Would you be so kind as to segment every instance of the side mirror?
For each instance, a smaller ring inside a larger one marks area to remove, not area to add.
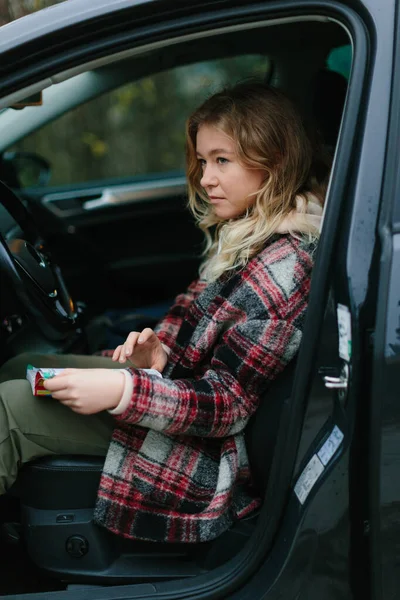
[[[51,174],[51,167],[47,160],[40,156],[29,152],[5,152],[2,157],[4,166],[7,167],[7,163],[12,168],[18,180],[20,187],[23,188],[39,186],[46,186],[50,180]]]

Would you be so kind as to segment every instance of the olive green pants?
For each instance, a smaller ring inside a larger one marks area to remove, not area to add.
[[[105,412],[89,416],[77,414],[51,397],[33,397],[30,384],[25,380],[27,363],[39,367],[108,368],[121,368],[119,362],[115,363],[109,358],[97,356],[47,355],[25,353],[10,360],[0,368],[0,495],[5,493],[15,480],[20,466],[25,463],[38,457],[54,454],[73,454],[106,455],[114,425],[112,416]]]

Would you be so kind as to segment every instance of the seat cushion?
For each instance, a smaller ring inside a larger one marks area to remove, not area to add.
[[[22,504],[33,508],[61,510],[66,509],[81,509],[94,507],[98,488],[104,463],[105,457],[93,456],[67,455],[63,456],[47,456],[28,463],[22,468],[15,483],[9,491],[9,493],[20,498]]]

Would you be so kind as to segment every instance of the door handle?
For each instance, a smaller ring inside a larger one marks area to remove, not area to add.
[[[187,193],[186,176],[177,176],[128,184],[111,186],[107,188],[95,187],[88,189],[46,194],[42,199],[42,203],[57,216],[64,218],[83,214],[101,208],[137,202],[149,202],[174,197],[180,197],[185,198]]]
[[[320,367],[319,373],[322,375],[325,387],[329,389],[335,389],[345,391],[347,391],[348,387],[349,375],[349,368],[347,364],[344,364],[341,370],[340,375],[334,368],[328,367]]]
[[[185,177],[175,177],[161,180],[145,182],[123,186],[115,186],[111,188],[105,188],[102,193],[98,198],[88,200],[81,207],[86,211],[88,211],[108,206],[120,205],[125,203],[151,201],[180,195],[185,196],[186,192],[186,181]]]
[[[348,386],[348,384],[347,380],[341,377],[336,377],[324,376],[323,379],[324,379],[325,387],[329,389],[335,389],[346,390]]]

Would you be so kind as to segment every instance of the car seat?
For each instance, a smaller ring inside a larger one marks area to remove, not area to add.
[[[339,132],[347,90],[347,81],[344,76],[334,71],[324,68],[319,71],[314,79],[313,92],[313,96],[311,104],[312,110],[312,115],[318,131],[322,138],[323,142],[332,153],[335,148]]]
[[[236,522],[231,529],[212,542],[196,544],[166,544],[127,540],[111,533],[93,523],[93,510],[104,459],[93,456],[50,456],[33,461],[22,468],[15,483],[9,493],[20,498],[22,519],[22,537],[30,557],[37,566],[60,579],[73,582],[126,583],[144,579],[149,580],[190,577],[214,568],[234,556],[249,538],[255,526],[257,515]],[[290,411],[295,365],[293,360],[264,392],[258,409],[246,428],[245,437],[252,474],[260,496],[264,497],[268,482],[276,441],[284,432],[279,430],[283,412]]]

